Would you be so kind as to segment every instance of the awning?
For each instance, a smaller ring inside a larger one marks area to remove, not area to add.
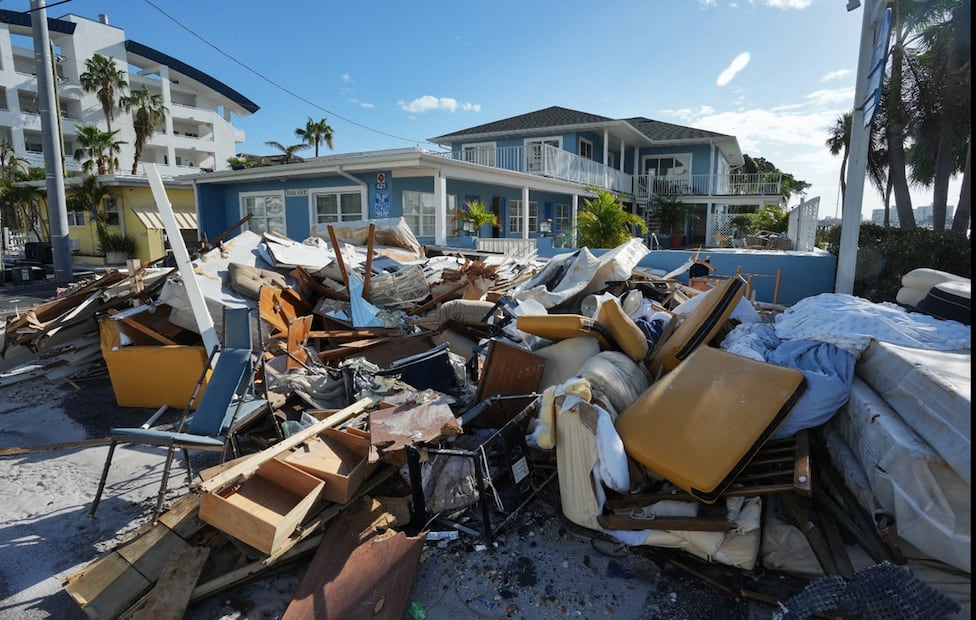
[[[147,229],[163,229],[165,228],[158,211],[155,206],[137,206],[132,208],[134,212]],[[198,227],[195,210],[192,208],[180,208],[174,207],[173,212],[179,228],[196,230]]]

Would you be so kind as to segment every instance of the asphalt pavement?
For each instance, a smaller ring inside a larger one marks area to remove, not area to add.
[[[50,277],[43,280],[38,280],[21,283],[4,282],[0,283],[0,317],[6,317],[45,302],[57,296],[58,288],[67,286],[66,282],[59,282]]]

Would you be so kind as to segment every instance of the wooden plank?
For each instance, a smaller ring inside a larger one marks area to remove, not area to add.
[[[147,595],[121,616],[122,620],[182,620],[189,602],[192,591],[203,569],[210,552],[210,548],[197,546],[192,547],[188,547],[172,555],[166,564],[155,586]]]
[[[305,365],[308,360],[308,355],[305,346],[307,344],[313,316],[309,314],[305,316],[296,318],[289,321],[287,329],[287,337],[286,342],[287,350],[290,354],[286,360],[286,371],[299,368]]]
[[[364,501],[354,508],[342,514],[325,535],[295,595],[282,616],[282,620],[326,620],[352,618],[366,618],[399,620],[404,617],[412,583],[424,544],[423,537],[408,537],[402,532],[388,530],[378,535],[372,523],[371,502]]]
[[[266,461],[286,452],[319,434],[327,428],[336,426],[362,412],[377,402],[374,398],[366,397],[345,408],[338,411],[325,419],[266,449],[242,459],[233,466],[219,473],[211,479],[203,481],[194,485],[191,490],[197,493],[213,493],[225,488],[250,476]]]
[[[99,558],[78,572],[68,577],[63,589],[79,606],[89,618],[96,619],[115,618],[152,587],[152,583],[142,575],[114,550]]]
[[[45,452],[67,450],[78,448],[106,445],[110,444],[111,438],[105,437],[103,438],[91,439],[29,447],[12,447],[0,449],[0,457]]]
[[[143,535],[117,549],[118,554],[131,565],[150,582],[154,583],[163,572],[163,568],[168,560],[173,554],[181,552],[189,545],[165,526],[158,526],[151,529]]]
[[[176,345],[178,343],[151,328],[128,316],[114,320],[120,320],[126,325],[136,330],[154,340],[164,345]],[[119,313],[119,311],[111,308],[106,311],[109,316],[113,316]]]

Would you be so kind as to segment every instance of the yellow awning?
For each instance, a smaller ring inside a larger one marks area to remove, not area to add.
[[[165,228],[158,211],[155,206],[137,206],[132,208],[134,212],[147,229],[163,229]],[[189,229],[196,230],[198,227],[195,210],[191,208],[182,208],[174,207],[173,210],[176,221],[180,229]]]

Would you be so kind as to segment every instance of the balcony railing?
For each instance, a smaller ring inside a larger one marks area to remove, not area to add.
[[[635,187],[634,192],[637,202],[646,202],[653,196],[776,196],[781,194],[781,173],[734,173],[722,175],[696,174],[692,175],[670,176],[639,175],[634,178]]]
[[[579,183],[588,186],[595,186],[629,194],[632,192],[633,179],[631,175],[549,145],[539,147],[529,147],[528,152],[524,146],[483,148],[458,152],[444,153],[444,157],[511,171],[519,172]]]

